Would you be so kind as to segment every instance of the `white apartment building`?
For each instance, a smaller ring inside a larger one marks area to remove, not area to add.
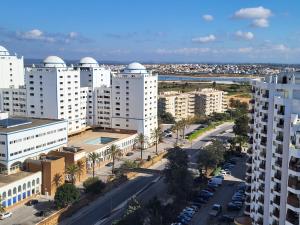
[[[158,110],[170,113],[177,121],[182,119],[186,119],[190,117],[194,117],[195,115],[195,92],[182,93],[177,91],[170,91],[166,92],[160,93],[158,100]]]
[[[227,108],[228,102],[227,104],[226,92],[210,88],[206,88],[199,91],[198,90],[195,94],[195,113],[203,115],[210,115],[213,113],[224,113]]]
[[[139,133],[143,133],[150,140],[152,131],[158,126],[157,117],[157,75],[152,73],[152,71],[147,71],[145,67],[139,63],[135,62],[128,65],[121,73],[115,74],[112,77],[111,100],[111,128],[123,130],[135,130]]]
[[[35,195],[35,194],[39,194],[41,190],[42,179],[42,175],[41,171],[33,173],[21,171],[21,172],[9,175],[4,175],[0,174],[0,194],[2,202],[1,201],[2,206],[6,207],[10,207],[22,201],[24,201],[28,198]]]
[[[59,120],[41,119],[37,119],[25,117],[21,118],[14,117],[10,118],[7,116],[1,116],[0,125],[0,173],[7,174],[18,172],[21,167],[23,162],[27,159],[37,157],[42,154],[47,154],[49,151],[57,149],[64,146],[67,142],[67,121]]]
[[[17,87],[24,85],[24,62],[23,57],[19,57],[16,55],[11,55],[7,49],[2,46],[0,46],[0,78],[1,76],[0,88],[4,88]]]
[[[249,157],[247,161],[246,182],[247,186],[246,191],[247,195],[245,213],[251,217],[253,224],[266,225],[296,225],[300,224],[300,138],[300,73],[292,71],[269,77],[264,81],[253,81],[253,100],[251,101],[250,118],[250,147],[248,151]]]

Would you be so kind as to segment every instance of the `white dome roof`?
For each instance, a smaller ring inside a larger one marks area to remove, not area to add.
[[[98,63],[94,58],[90,57],[85,57],[81,59],[79,63],[81,67],[82,66],[89,67],[93,67],[98,66]]]
[[[132,62],[134,63],[130,63],[124,70],[125,73],[147,73],[147,71],[145,67],[146,66],[144,66],[141,64],[137,62]]]
[[[146,68],[141,64],[137,62],[132,62],[134,63],[130,63],[126,68],[128,70],[146,70]]]
[[[0,55],[3,55],[1,56],[5,55],[9,55],[9,54],[8,50],[4,47],[0,45]]]
[[[43,62],[45,67],[66,67],[66,64],[65,63],[60,57],[56,56],[49,56],[47,57],[43,60]]]

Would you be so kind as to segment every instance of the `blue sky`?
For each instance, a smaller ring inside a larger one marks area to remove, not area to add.
[[[92,56],[101,61],[112,60],[122,61],[161,62],[255,62],[300,63],[300,1],[296,0],[285,1],[281,0],[272,1],[268,0],[167,0],[116,0],[102,1],[98,0],[74,1],[53,0],[49,1],[30,0],[24,1],[11,0],[1,2],[0,27],[0,44],[12,51],[29,58],[43,58],[49,55],[57,55],[67,59],[78,59],[84,56]]]

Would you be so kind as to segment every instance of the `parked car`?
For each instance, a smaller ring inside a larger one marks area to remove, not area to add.
[[[12,212],[2,212],[4,213],[0,213],[0,219],[3,220],[12,216]]]
[[[208,181],[208,184],[212,183],[216,184],[220,186],[222,184],[223,180],[224,179],[214,177],[212,178]]]
[[[111,167],[113,166],[113,163],[111,162],[108,163],[104,166]]]
[[[219,178],[223,180],[224,180],[224,176],[222,175],[218,175],[213,177],[214,178]]]
[[[218,204],[214,204],[212,207],[211,211],[209,213],[210,216],[214,216],[215,217],[219,215],[222,211],[222,206]]]
[[[198,207],[198,209],[201,208],[202,204],[201,203],[197,201],[193,201],[192,203],[193,205]]]
[[[229,202],[227,205],[227,210],[232,211],[238,211],[243,207],[238,205],[237,205],[232,202]]]
[[[203,197],[199,197],[194,200],[196,202],[204,204],[208,202],[209,197],[205,197],[201,196]]]
[[[42,210],[38,212],[35,214],[35,215],[39,217],[41,217],[45,216],[45,212]]]
[[[126,156],[130,156],[134,154],[133,152],[128,152],[127,151]]]
[[[195,210],[195,212],[199,211],[199,209],[201,206],[200,207],[194,204],[189,207]]]
[[[202,197],[202,196],[211,197],[214,195],[213,193],[206,190],[202,190],[201,192],[200,190],[199,196]]]
[[[234,222],[234,218],[231,216],[227,215],[223,215],[217,220],[220,222],[228,222],[226,223]]]
[[[218,186],[216,183],[209,183],[208,186],[210,188],[216,189]]]
[[[28,201],[25,205],[30,206],[34,205],[38,203],[38,200],[36,199],[32,199]]]

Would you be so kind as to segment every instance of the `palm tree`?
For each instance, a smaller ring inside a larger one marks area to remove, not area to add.
[[[92,171],[93,177],[94,179],[95,171],[95,164],[98,159],[100,159],[100,154],[93,152],[89,154],[88,157],[91,162],[92,160]]]
[[[74,184],[75,184],[76,179],[76,175],[78,174],[79,169],[77,165],[76,164],[72,164],[70,165],[66,168],[66,172],[69,176],[70,174],[71,179],[71,183]]]
[[[180,122],[180,127],[182,131],[182,136],[184,140],[185,138],[185,130],[188,126],[190,124],[190,120],[188,119],[182,119]]]
[[[146,140],[146,136],[142,133],[140,133],[137,137],[137,141],[140,145],[141,160],[142,162],[143,158],[143,152],[145,145]]]
[[[76,164],[78,168],[78,176],[80,182],[80,178],[83,173],[85,168],[85,164],[83,160],[78,160],[76,163]]]
[[[62,174],[58,173],[56,173],[53,178],[52,183],[55,185],[56,189],[61,185],[62,185],[63,181],[63,177]]]
[[[176,140],[176,146],[178,144],[179,136],[179,132],[182,128],[182,122],[181,121],[177,121],[173,126],[172,128],[174,132],[175,130],[176,132],[176,137],[177,135]]]
[[[114,172],[115,160],[119,159],[121,157],[122,153],[121,149],[116,145],[112,144],[114,145],[111,145],[109,149],[109,153],[112,159],[112,175]]]
[[[156,151],[156,156],[158,153],[158,144],[162,137],[162,131],[160,127],[157,127],[157,128],[153,130],[151,135],[152,137],[155,141]]]

